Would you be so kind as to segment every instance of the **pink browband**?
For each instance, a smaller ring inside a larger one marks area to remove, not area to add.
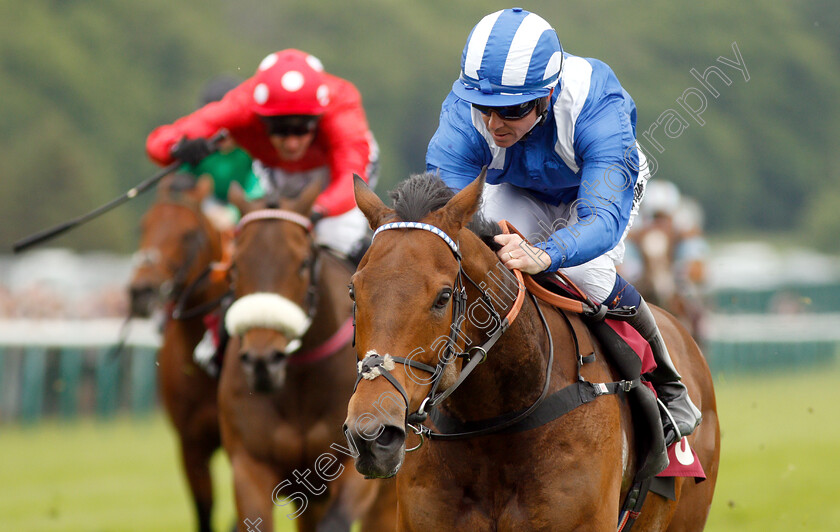
[[[236,228],[236,233],[240,232],[244,226],[253,221],[266,220],[272,219],[279,220],[283,220],[298,224],[309,232],[313,230],[313,225],[309,218],[295,212],[279,209],[261,209],[247,214],[241,218]]]

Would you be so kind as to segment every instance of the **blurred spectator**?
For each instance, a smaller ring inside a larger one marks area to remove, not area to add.
[[[15,299],[14,318],[38,318],[42,319],[64,317],[68,317],[68,308],[67,301],[56,291],[46,286],[39,284],[32,284],[25,287],[16,294]]]
[[[683,321],[698,341],[703,335],[704,300],[707,277],[706,270],[709,248],[703,233],[704,218],[702,208],[695,200],[682,194],[674,183],[658,179],[650,179],[640,209],[640,213],[626,240],[625,262],[619,267],[619,272],[638,288],[644,298],[666,309]]]
[[[78,254],[64,249],[48,248],[22,256],[8,257],[0,256],[0,319],[65,319],[124,318],[127,313],[127,295],[124,288],[124,281],[130,273],[130,258],[98,253]]]

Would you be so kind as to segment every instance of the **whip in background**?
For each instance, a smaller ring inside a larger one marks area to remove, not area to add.
[[[47,229],[43,230],[19,240],[13,244],[13,253],[19,253],[33,246],[56,237],[97,217],[130,200],[154,186],[167,175],[178,169],[184,163],[178,160],[163,168],[152,176],[129,190],[124,194],[85,214]],[[208,141],[209,154],[217,149],[217,143],[227,136],[227,131],[221,130]]]

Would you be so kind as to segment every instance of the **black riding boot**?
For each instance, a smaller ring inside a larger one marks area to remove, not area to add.
[[[629,324],[634,327],[651,346],[654,358],[657,365],[656,369],[646,375],[656,391],[659,399],[664,406],[663,419],[666,446],[692,433],[701,421],[701,412],[692,402],[678,372],[674,367],[664,341],[651,311],[646,302],[642,298],[635,316],[628,320]]]

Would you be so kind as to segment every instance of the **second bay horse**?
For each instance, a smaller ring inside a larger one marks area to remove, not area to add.
[[[160,305],[164,310],[163,338],[158,354],[158,378],[160,393],[165,410],[177,433],[181,461],[188,483],[200,532],[210,531],[213,499],[210,459],[221,444],[218,418],[216,380],[194,363],[193,351],[205,332],[202,313],[182,319],[172,319],[172,310],[185,289],[197,281],[213,262],[222,260],[222,236],[201,210],[201,203],[212,191],[213,183],[210,178],[196,179],[190,175],[174,174],[164,179],[158,186],[156,199],[142,219],[140,248],[136,255],[136,266],[129,286],[132,316],[147,317]],[[199,308],[216,300],[227,288],[207,282],[198,283],[185,302],[190,308]]]
[[[314,242],[309,214],[321,187],[317,180],[291,199],[274,194],[253,202],[246,201],[240,187],[232,186],[229,197],[244,215],[237,228],[231,271],[235,299],[224,320],[231,336],[221,374],[219,397],[223,443],[232,463],[240,530],[245,530],[248,522],[259,522],[261,530],[273,530],[273,514],[277,507],[302,531],[349,531],[353,522],[360,521],[362,531],[393,531],[396,505],[393,484],[365,480],[352,466],[341,427],[355,377],[355,358],[352,346],[352,306],[347,297],[347,284],[353,271],[351,265]]]

